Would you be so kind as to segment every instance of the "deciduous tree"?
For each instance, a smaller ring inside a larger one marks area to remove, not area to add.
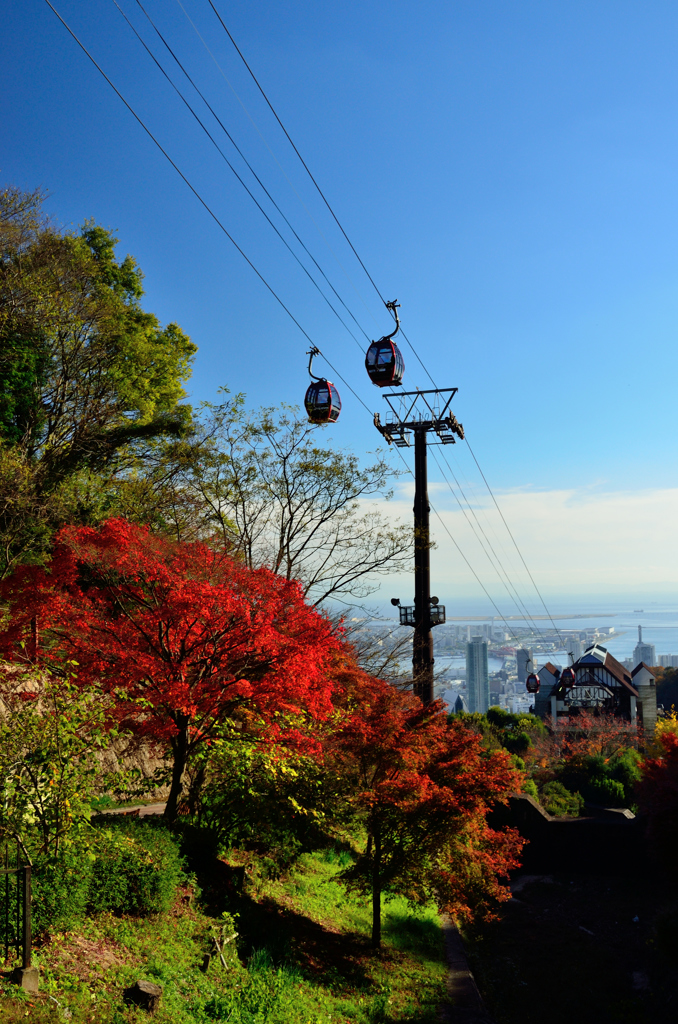
[[[142,274],[131,255],[119,261],[115,254],[115,234],[89,221],[78,233],[57,230],[42,214],[40,192],[29,195],[11,187],[0,191],[0,481],[8,483],[0,496],[0,572],[7,572],[18,559],[44,552],[43,532],[36,533],[22,503],[13,501],[12,479],[22,479],[49,537],[50,529],[61,522],[64,502],[73,516],[86,514],[87,474],[119,472],[142,459],[145,446],[160,436],[181,433],[190,417],[183,389],[196,348],[175,323],[162,328],[156,316],[141,309]],[[85,476],[83,486],[77,487],[79,476]]]
[[[327,667],[340,642],[328,619],[307,605],[298,584],[263,568],[254,570],[227,555],[200,544],[181,544],[151,534],[147,529],[113,519],[99,528],[65,528],[59,531],[50,567],[24,566],[4,582],[0,596],[9,606],[8,619],[0,644],[6,656],[16,661],[29,657],[57,672],[68,661],[78,662],[77,679],[81,686],[96,686],[115,699],[115,718],[138,732],[171,744],[173,760],[167,817],[175,816],[188,759],[237,708],[251,706],[271,720],[274,712],[303,710],[318,717],[332,709]]]
[[[373,914],[372,940],[375,947],[380,945],[382,895],[398,893],[417,903],[431,900],[460,918],[491,914],[494,904],[510,895],[497,879],[518,865],[522,840],[514,829],[492,830],[486,820],[489,809],[520,787],[519,776],[506,752],[483,750],[481,738],[461,722],[448,716],[439,702],[426,706],[414,697],[349,666],[337,675],[353,713],[331,741],[330,759],[352,783],[348,789],[353,807],[367,834],[367,844],[347,877],[349,883],[371,894]]]

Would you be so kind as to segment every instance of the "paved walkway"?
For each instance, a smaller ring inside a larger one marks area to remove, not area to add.
[[[441,919],[444,935],[446,956],[449,967],[447,989],[451,1002],[441,1011],[441,1019],[449,1024],[494,1024],[485,1007],[468,962],[461,937],[455,924],[446,914]]]
[[[159,815],[163,813],[166,806],[166,802],[158,802],[150,804],[116,808],[112,809],[105,809],[99,813],[109,815],[114,815],[135,814],[135,816],[142,817],[152,815]]]

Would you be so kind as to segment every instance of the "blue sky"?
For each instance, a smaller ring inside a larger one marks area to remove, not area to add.
[[[524,556],[552,598],[597,593],[678,592],[671,528],[678,510],[674,400],[678,314],[678,6],[667,2],[497,2],[355,2],[336,4],[214,0],[385,297],[400,300],[404,328],[438,384],[459,386],[456,409],[488,478],[507,507]],[[301,401],[306,385],[306,342],[41,0],[14,0],[5,9],[0,67],[3,103],[0,179],[50,191],[49,209],[60,223],[77,225],[89,216],[118,230],[122,252],[134,253],[146,275],[146,306],[166,321],[176,319],[200,347],[190,391],[194,400],[213,399],[220,385],[246,392],[252,405]],[[133,36],[111,0],[55,0],[55,5],[318,345],[372,410],[385,404],[365,376],[362,354],[280,243]],[[275,123],[206,0],[181,0],[266,140],[262,139],[174,0],[144,3],[370,338],[383,334],[390,322],[376,295]],[[363,407],[340,385],[344,407],[331,439],[363,453],[379,440]],[[482,557],[432,464],[434,499],[488,587]],[[478,587],[441,536],[437,588],[472,597]],[[187,88],[134,0],[118,1],[182,89]],[[455,465],[490,522],[477,472],[462,445],[454,452]],[[426,386],[426,378],[405,344],[406,385]],[[408,519],[410,497],[405,484],[397,509]]]

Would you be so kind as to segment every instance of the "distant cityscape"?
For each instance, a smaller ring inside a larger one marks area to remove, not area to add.
[[[537,672],[548,659],[537,660],[536,653],[546,654],[562,651],[564,643],[570,664],[576,663],[587,649],[596,644],[602,646],[604,642],[621,635],[611,627],[594,628],[582,630],[564,630],[554,636],[525,629],[512,630],[511,640],[522,639],[525,645],[519,648],[506,646],[507,633],[487,623],[480,628],[473,626],[449,627],[448,644],[453,634],[456,653],[461,636],[465,636],[465,670],[463,678],[458,670],[456,680],[440,676],[437,682],[436,695],[445,701],[451,709],[483,713],[491,706],[498,706],[515,713],[530,712],[534,707],[534,696],[527,691],[526,684],[529,675]],[[642,626],[638,626],[638,641],[631,656],[620,663],[630,671],[642,664],[649,666],[678,667],[678,655],[656,655],[656,646],[643,641]],[[502,669],[493,673],[489,672],[489,658],[502,659]]]
[[[595,644],[603,646],[625,634],[611,626],[551,630],[511,624],[510,631],[495,622],[477,622],[472,624],[442,624],[433,630],[434,654],[437,661],[434,687],[436,697],[445,701],[451,709],[483,712],[492,706],[499,706],[513,713],[527,713],[534,706],[534,698],[526,689],[527,676],[536,673],[556,655],[561,662],[565,653],[568,665],[578,661],[586,649]],[[642,627],[638,625],[638,638],[632,657],[621,660],[621,664],[630,671],[640,664],[678,669],[678,654],[656,654],[656,645],[643,642]],[[408,627],[397,627],[388,631],[389,642],[398,646],[400,667],[407,673],[409,666],[412,632]],[[353,619],[359,631],[372,632],[381,625],[377,620]],[[492,670],[492,662],[502,664]]]

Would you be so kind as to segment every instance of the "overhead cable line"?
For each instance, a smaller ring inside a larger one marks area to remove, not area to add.
[[[113,0],[114,4],[148,54],[210,140],[224,161],[293,257],[330,308],[360,348],[362,346],[349,327],[335,308],[274,223],[263,208],[223,151],[206,126],[155,56],[117,2]],[[170,51],[189,81],[204,99],[188,74],[173,53],[159,32],[157,33]],[[206,104],[230,139],[230,136],[205,99]],[[146,13],[140,2],[141,10]]]
[[[540,630],[510,579],[501,561],[483,528],[454,474],[453,477],[484,539],[479,536],[463,505],[446,476],[433,450],[431,454],[438,469],[449,488],[480,545],[512,602],[520,614],[525,616],[526,620],[536,632],[540,632]],[[486,548],[486,543],[494,557],[495,562]]]
[[[522,642],[515,635],[510,625],[469,561],[456,540],[451,533],[433,504],[429,498],[429,505],[465,563],[497,613],[498,616],[506,627],[510,635],[518,647]],[[407,473],[414,476],[399,447],[396,450],[404,465]]]
[[[463,498],[470,513],[475,521],[503,574],[514,595],[513,601],[517,604],[518,611],[524,612],[526,620],[532,625],[536,632],[540,632],[526,604],[522,599],[516,586],[511,582],[509,574],[483,526],[472,504],[461,485],[452,467],[445,451],[441,449],[440,456]],[[446,484],[468,520],[468,516],[438,460],[432,452],[433,457]],[[469,520],[469,524],[475,533],[473,526]],[[479,537],[479,542],[484,546]]]
[[[555,630],[562,641],[562,637],[549,611],[533,577],[526,563],[514,537],[489,484],[467,439],[466,442],[472,457],[480,473],[497,510],[515,547],[523,565],[546,612]]]
[[[140,117],[117,88],[82,42],[49,0],[45,2],[99,72],[160,151],[179,175],[200,203],[256,274],[271,294],[310,343],[314,344],[311,338],[278,295],[239,245],[207,203],[163,147]]]
[[[297,240],[314,264],[334,293],[336,297],[368,341],[370,336],[364,330],[350,309],[341,297],[313,255],[300,237],[251,164],[203,93],[189,74],[139,0],[135,0],[166,48],[181,70],[207,107],[269,200],[283,219]]]
[[[261,94],[309,177],[369,280],[381,301],[386,305],[386,301],[339,219],[334,210],[286,128],[259,81],[212,1],[207,0]],[[434,381],[418,353],[401,327],[400,332],[407,342],[416,358],[435,387]]]
[[[207,0],[256,85],[272,113],[307,173],[326,206],[381,300],[383,304],[387,304],[374,280],[370,274],[326,197],[295,144],[243,54],[219,13],[212,0]]]
[[[177,0],[178,4],[219,71],[277,165],[290,186],[301,203],[322,239],[344,274],[358,297],[372,318],[378,322],[360,294],[345,268],[298,191],[282,166],[253,117],[230,81],[202,35],[186,10],[181,1]]]

